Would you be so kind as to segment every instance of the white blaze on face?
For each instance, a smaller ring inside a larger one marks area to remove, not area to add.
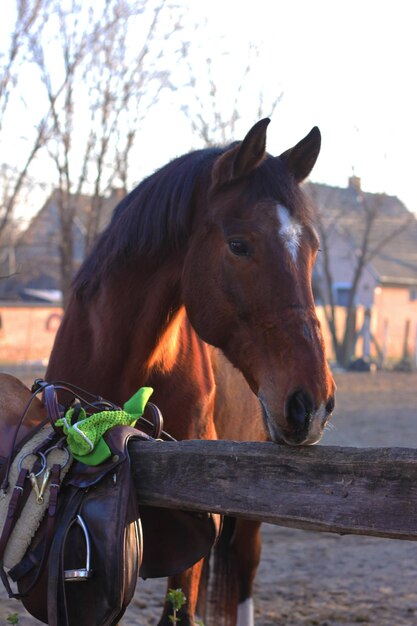
[[[293,261],[296,262],[298,250],[301,243],[302,226],[291,216],[289,210],[285,207],[278,204],[277,207],[277,215],[280,223],[279,234],[283,241]]]

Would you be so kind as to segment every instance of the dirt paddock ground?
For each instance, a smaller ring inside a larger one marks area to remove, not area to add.
[[[263,525],[263,555],[255,590],[256,626],[356,626],[361,623],[379,626],[417,626],[417,543],[367,537],[345,536],[288,529],[269,525]],[[388,446],[417,447],[417,374],[378,373],[374,374],[335,373],[338,387],[337,408],[333,420],[333,427],[326,432],[322,444],[364,447]],[[122,626],[156,626],[165,589],[164,580],[150,581],[139,581],[137,593],[122,622]],[[6,624],[7,614],[18,611],[20,617],[19,626],[33,626],[40,623],[24,613],[19,602],[8,600],[2,589],[0,595],[0,624]]]

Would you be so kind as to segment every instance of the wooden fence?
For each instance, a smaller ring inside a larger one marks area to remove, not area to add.
[[[323,446],[293,448],[272,443],[246,443],[226,441],[192,441],[175,442],[131,442],[130,447],[134,479],[140,503],[174,509],[213,512],[303,529],[349,534],[369,535],[401,539],[417,540],[417,450],[405,448],[358,448]]]

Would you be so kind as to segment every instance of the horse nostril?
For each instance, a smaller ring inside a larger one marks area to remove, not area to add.
[[[333,411],[335,407],[335,400],[334,396],[331,396],[326,405],[325,408],[327,415],[331,414]]]
[[[309,425],[314,406],[311,397],[306,393],[302,391],[297,391],[288,399],[286,409],[287,420],[290,426],[295,430],[300,431],[305,429]]]

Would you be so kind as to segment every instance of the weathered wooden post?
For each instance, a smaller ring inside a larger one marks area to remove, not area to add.
[[[405,448],[357,448],[322,446],[292,448],[271,443],[246,443],[227,441],[183,441],[179,442],[133,442],[130,447],[133,475],[140,503],[168,508],[221,513],[286,526],[313,530],[417,540],[417,450]]]

